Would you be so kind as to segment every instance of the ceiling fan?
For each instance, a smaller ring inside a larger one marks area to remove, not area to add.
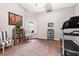
[[[50,12],[53,11],[52,6],[52,4],[51,3],[47,3],[43,4],[39,3],[41,4],[35,4],[35,6],[41,6],[45,8],[46,12]]]
[[[46,12],[49,12],[53,11],[52,6],[52,4],[48,3],[46,3],[44,7],[46,10]]]

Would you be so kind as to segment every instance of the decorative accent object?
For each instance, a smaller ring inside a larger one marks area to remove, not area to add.
[[[53,27],[53,23],[48,23],[48,27]]]
[[[11,25],[22,24],[22,16],[15,14],[11,12],[7,13],[9,14],[9,25]]]

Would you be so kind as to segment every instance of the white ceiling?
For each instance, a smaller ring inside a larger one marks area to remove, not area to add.
[[[38,12],[36,13],[41,12],[45,12],[46,10],[45,6],[47,3],[46,4],[44,3],[35,4],[33,3],[21,3],[20,5],[27,10],[31,11],[32,12]],[[76,3],[55,3],[53,4],[53,3],[49,5],[51,6],[48,6],[48,10],[49,8],[50,7],[53,11],[56,10],[57,10],[65,8],[72,7],[76,5]],[[48,3],[48,4],[49,4],[50,3]]]

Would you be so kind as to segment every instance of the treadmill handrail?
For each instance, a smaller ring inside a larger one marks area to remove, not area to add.
[[[75,34],[69,33],[64,33],[64,35],[73,36],[79,36],[79,34]]]
[[[79,51],[75,51],[68,49],[64,49],[64,50],[74,53],[78,53],[79,55]]]

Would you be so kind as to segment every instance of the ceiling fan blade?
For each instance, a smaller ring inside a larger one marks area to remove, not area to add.
[[[53,11],[52,6],[52,4],[48,3],[47,2],[45,6],[44,6],[47,12],[49,12]]]

